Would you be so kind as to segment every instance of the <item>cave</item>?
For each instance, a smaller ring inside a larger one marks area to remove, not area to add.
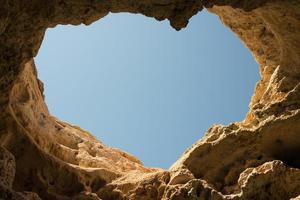
[[[299,0],[285,1],[189,1],[183,0],[158,2],[153,0],[139,1],[75,1],[61,0],[52,2],[36,0],[29,2],[15,1],[2,1],[0,12],[0,132],[0,199],[76,199],[80,200],[91,199],[95,200],[122,199],[284,199],[300,198],[299,146],[300,122],[300,46],[300,4]],[[258,82],[246,118],[240,122],[233,123],[227,126],[215,125],[206,132],[204,137],[191,146],[168,170],[146,167],[137,159],[128,153],[107,146],[79,127],[63,122],[49,114],[43,95],[44,86],[37,76],[36,68],[33,59],[37,54],[47,28],[62,24],[78,25],[82,23],[89,24],[106,16],[109,12],[114,13],[124,12],[137,13],[160,20],[168,19],[172,27],[178,30],[186,27],[190,18],[204,8],[219,16],[224,25],[230,28],[244,43],[250,50],[259,65],[261,78]]]

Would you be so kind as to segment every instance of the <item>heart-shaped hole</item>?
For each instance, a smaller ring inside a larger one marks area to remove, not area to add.
[[[48,29],[46,36],[36,60],[40,77],[45,84],[45,91],[46,101],[52,114],[63,120],[80,125],[91,132],[107,145],[117,147],[131,153],[143,161],[145,165],[167,168],[182,154],[184,150],[201,137],[205,131],[214,123],[220,123],[227,124],[234,121],[242,120],[246,114],[255,83],[259,78],[258,67],[250,53],[237,37],[220,23],[219,19],[205,11],[192,18],[187,28],[178,32],[170,28],[167,22],[158,22],[147,17],[126,14],[110,15],[88,27],[83,26],[59,26],[53,29]]]

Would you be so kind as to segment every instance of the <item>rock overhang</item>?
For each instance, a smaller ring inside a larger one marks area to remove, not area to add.
[[[202,199],[254,199],[291,198],[300,195],[299,155],[300,85],[300,46],[300,2],[296,0],[290,1],[233,1],[229,0],[201,1],[180,0],[176,1],[157,1],[153,0],[133,1],[71,1],[67,0],[49,1],[34,0],[29,3],[15,0],[2,2],[0,21],[0,111],[0,143],[5,149],[3,155],[13,155],[16,165],[15,179],[11,171],[3,171],[4,174],[10,174],[14,184],[1,186],[6,191],[3,195],[11,195],[26,199],[38,199],[36,194],[24,192],[29,191],[36,193],[43,199]],[[168,19],[173,27],[178,30],[186,26],[189,18],[205,7],[219,16],[223,23],[231,29],[245,44],[252,52],[260,67],[261,79],[257,84],[246,119],[242,122],[224,126],[215,126],[208,130],[205,137],[192,146],[168,171],[159,169],[144,167],[139,160],[123,151],[111,148],[98,141],[84,130],[61,121],[50,115],[43,98],[43,87],[37,76],[32,58],[37,54],[47,27],[53,27],[58,24],[89,24],[105,16],[110,12],[123,12],[140,13],[158,20]],[[10,162],[2,159],[5,165]]]

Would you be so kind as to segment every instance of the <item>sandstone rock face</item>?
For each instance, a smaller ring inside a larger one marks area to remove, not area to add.
[[[186,199],[245,200],[251,199],[263,200],[270,199],[274,200],[299,199],[300,193],[300,9],[300,1],[266,0],[260,1],[208,0],[162,0],[118,1],[56,0],[52,1],[34,0],[30,1],[8,0],[0,0],[0,199],[87,200],[147,199],[182,200]],[[168,170],[144,167],[139,160],[125,152],[106,146],[86,131],[61,121],[50,115],[44,100],[42,82],[38,80],[33,58],[38,52],[46,29],[61,24],[89,24],[103,17],[110,12],[123,12],[140,13],[158,20],[168,19],[173,27],[178,30],[186,26],[189,18],[205,7],[220,17],[221,21],[235,33],[252,52],[260,67],[261,79],[257,85],[249,107],[249,111],[244,121],[233,123],[227,126],[215,125],[208,130],[204,137],[190,147],[174,165]]]

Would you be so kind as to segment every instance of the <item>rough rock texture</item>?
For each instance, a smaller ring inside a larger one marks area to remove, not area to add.
[[[274,200],[299,199],[300,195],[300,21],[300,0],[266,0],[175,0],[118,0],[114,1],[98,0],[33,0],[29,1],[9,0],[0,0],[0,199],[91,200],[144,199],[170,199],[177,200],[190,199],[243,200],[254,199],[263,200],[270,199]],[[186,26],[189,18],[205,7],[219,16],[223,23],[231,29],[245,44],[252,52],[260,67],[261,79],[257,85],[249,107],[249,111],[244,121],[224,126],[216,125],[209,129],[203,138],[190,147],[168,171],[160,169],[144,167],[139,160],[120,150],[107,147],[87,132],[75,126],[62,122],[50,115],[44,102],[42,82],[38,80],[33,58],[38,52],[46,29],[61,24],[89,24],[105,16],[110,12],[123,12],[140,13],[158,20],[168,19],[173,27],[178,30]]]

